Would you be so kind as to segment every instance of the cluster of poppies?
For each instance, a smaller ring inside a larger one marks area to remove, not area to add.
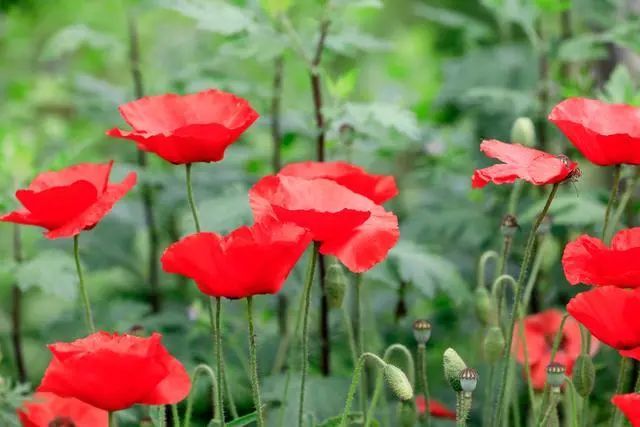
[[[640,360],[640,267],[635,264],[640,256],[640,227],[618,231],[613,237],[610,244],[592,236],[582,235],[565,246],[562,260],[565,276],[572,285],[581,284],[592,285],[593,289],[580,293],[567,304],[567,311],[573,317],[562,323],[562,312],[553,309],[529,316],[523,321],[528,350],[526,359],[519,333],[514,334],[512,351],[521,363],[528,361],[534,387],[540,389],[544,387],[547,366],[551,361],[551,346],[556,334],[563,324],[560,346],[554,360],[565,365],[569,374],[581,350],[581,337],[578,323],[582,324],[599,341],[619,351],[622,356]],[[600,101],[573,97],[555,106],[548,118],[590,162],[600,166],[640,165],[640,110],[627,105],[605,103]],[[504,162],[475,172],[472,179],[472,187],[479,188],[490,182],[497,184],[512,183],[519,178],[535,185],[557,184],[580,175],[577,164],[562,155],[554,155],[516,144],[507,144],[494,140],[482,142],[481,150],[488,156]],[[612,400],[627,416],[635,427],[640,425],[640,393],[613,396]],[[592,354],[598,348],[598,341],[594,339],[589,350]]]

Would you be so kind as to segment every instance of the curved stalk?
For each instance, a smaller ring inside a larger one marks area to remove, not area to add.
[[[218,381],[214,372],[208,365],[200,364],[194,370],[192,376],[192,386],[191,391],[187,399],[184,422],[184,427],[190,427],[191,416],[192,414],[193,400],[197,382],[201,374],[208,374],[211,380],[212,385],[211,389],[212,401],[212,406],[215,410],[214,417],[215,420],[220,421],[220,409],[217,403],[217,399],[216,395],[218,387],[217,385]]]
[[[77,234],[73,239],[74,248],[73,246],[74,258],[78,276],[79,291],[83,304],[86,325],[90,332],[90,333],[94,333],[96,329],[95,328],[90,302],[86,287],[82,270],[81,265],[79,253],[79,237]]]
[[[545,427],[552,416],[553,413],[556,409],[557,405],[560,395],[560,393],[556,392],[552,392],[551,396],[551,400],[549,404],[549,406],[545,412],[543,417],[538,425],[538,427]]]
[[[477,283],[477,287],[484,287],[486,278],[485,279],[486,269],[486,265],[488,261],[493,260],[497,261],[499,259],[499,255],[495,250],[490,250],[483,253],[479,259],[478,264]],[[497,265],[496,270],[497,272]]]
[[[257,415],[257,426],[262,427],[265,425],[263,416],[258,374],[257,359],[256,335],[255,334],[253,319],[253,312],[252,297],[247,297],[247,316],[249,328],[249,340],[251,372],[251,377],[252,389],[254,404]]]
[[[180,427],[180,417],[178,412],[178,408],[177,404],[173,404],[172,406],[171,404],[171,409],[173,425],[175,427]]]
[[[383,368],[388,364],[374,354],[372,353],[364,353],[359,356],[358,362],[354,371],[351,384],[347,396],[346,402],[339,426],[342,427],[347,427],[347,421],[348,417],[358,385],[359,384],[362,371],[367,358],[369,358],[375,361],[379,367]]]

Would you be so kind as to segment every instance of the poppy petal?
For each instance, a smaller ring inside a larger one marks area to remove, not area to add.
[[[46,427],[56,425],[53,421],[60,420],[64,420],[73,424],[63,424],[66,425],[72,425],[76,427],[108,427],[108,412],[94,407],[75,398],[66,398],[58,396],[52,393],[36,393],[32,399],[24,402],[22,406],[18,411],[18,416],[23,427]]]
[[[640,427],[640,393],[628,393],[630,394],[616,395],[611,399],[612,403],[620,409],[629,421],[633,427]]]

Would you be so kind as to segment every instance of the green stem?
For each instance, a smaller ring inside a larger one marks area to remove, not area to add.
[[[580,426],[582,427],[586,427],[590,425],[589,422],[589,396],[587,396],[582,399],[582,413],[580,422]]]
[[[347,396],[346,402],[339,426],[342,427],[347,427],[347,421],[352,406],[353,400],[359,384],[362,372],[366,359],[370,358],[376,362],[378,366],[383,368],[386,366],[386,362],[385,362],[373,353],[362,353],[359,358],[354,371],[351,384]]]
[[[186,176],[187,196],[190,207],[192,214],[195,226],[197,232],[201,231],[198,212],[194,199],[192,184],[191,173],[192,164],[188,163],[190,164],[186,164]]]
[[[564,313],[562,318],[558,329],[554,337],[551,350],[550,363],[553,363],[556,355],[559,349],[562,339],[564,326],[569,316],[569,313]]]
[[[427,379],[426,352],[426,345],[422,343],[419,343],[418,346],[417,356],[418,370],[419,375],[418,378],[425,403],[426,409],[424,415],[424,425],[429,426],[431,421],[430,418],[430,396],[429,392]]]
[[[616,389],[614,394],[623,394],[626,387],[627,373],[631,366],[632,366],[631,359],[627,357],[622,357],[617,382]],[[611,419],[611,421],[609,425],[613,427],[621,425],[622,423],[621,411],[617,409],[618,408],[613,404],[613,413]]]
[[[263,417],[258,374],[257,360],[256,337],[254,327],[252,297],[247,297],[247,316],[249,328],[249,341],[251,370],[251,377],[252,389],[254,404],[257,415],[257,426],[261,427],[265,426]]]
[[[109,427],[117,427],[118,424],[115,412],[109,412],[108,419],[108,423]]]
[[[612,209],[615,204],[618,192],[620,180],[621,172],[621,165],[619,164],[614,167],[614,173],[613,182],[610,195],[605,212],[604,223],[602,231],[602,240],[606,242],[607,240],[610,215]]]
[[[357,328],[357,336],[358,354],[361,356],[364,352],[364,328],[362,308],[362,282],[363,278],[362,274],[357,274],[355,282],[355,290],[354,294],[355,304],[355,321]],[[360,391],[359,398],[360,408],[363,413],[365,413],[365,424],[367,423],[365,409],[367,406],[367,388],[366,375],[360,380]]]
[[[497,261],[499,259],[499,255],[495,250],[490,250],[483,253],[480,258],[478,262],[477,285],[477,287],[484,287],[486,278],[486,265],[489,260],[493,259]]]
[[[532,295],[533,289],[537,282],[538,275],[544,259],[544,255],[543,251],[537,250],[533,263],[529,278],[526,285],[523,298],[523,303],[522,305],[524,314],[528,313],[528,309]],[[545,236],[543,236],[538,239],[538,247],[541,248],[545,240]]]
[[[518,202],[524,186],[524,181],[518,180],[513,184],[510,195],[508,205],[508,209],[507,213],[512,215],[516,215],[517,208]]]
[[[464,414],[464,397],[462,392],[456,392],[456,427],[466,427],[466,418]]]
[[[308,366],[308,335],[309,313],[311,294],[311,288],[313,283],[315,268],[318,256],[318,245],[316,244],[313,249],[311,256],[310,265],[308,269],[304,289],[304,297],[303,316],[302,320],[303,324],[302,328],[302,366],[300,392],[298,415],[298,426],[303,427],[304,409],[304,404],[306,381]]]
[[[503,246],[500,259],[497,270],[497,275],[500,276],[504,275],[509,254],[512,242],[512,236],[505,236],[503,240]],[[502,287],[498,290],[497,299],[497,318],[502,320],[502,314],[505,308],[504,293],[504,288]]]
[[[215,309],[216,351],[216,364],[217,378],[219,378],[218,385],[217,398],[218,402],[217,403],[220,408],[220,420],[223,427],[225,423],[224,406],[224,391],[223,386],[226,381],[226,377],[224,368],[223,357],[222,331],[221,324],[221,298],[217,297],[215,300]],[[209,298],[209,303],[213,305],[213,298]]]
[[[220,422],[220,424],[224,426],[225,421],[224,406],[224,398],[222,395],[223,391],[223,382],[221,365],[219,361],[221,357],[221,353],[222,349],[220,344],[221,340],[221,332],[219,329],[219,313],[216,306],[214,309],[214,297],[208,297],[208,311],[212,334],[212,340],[215,347],[216,369],[216,376],[218,380],[216,383],[216,394],[215,392],[216,399],[214,407],[216,408],[217,417]]]
[[[91,307],[89,298],[85,283],[80,261],[79,248],[79,237],[77,234],[73,239],[74,245],[73,249],[76,268],[77,270],[78,278],[79,290],[83,304],[86,325],[90,332],[90,333],[94,333],[96,331],[93,319]]]
[[[636,168],[636,173],[630,180],[622,197],[621,198],[619,203],[610,222],[610,226],[614,227],[618,224],[624,211],[634,192],[637,186],[640,181],[640,168]]]
[[[212,406],[215,410],[214,419],[220,421],[220,409],[217,402],[217,385],[218,381],[214,372],[208,365],[200,364],[194,370],[192,376],[192,384],[191,391],[187,399],[184,422],[184,427],[190,427],[191,416],[192,412],[193,404],[197,382],[201,374],[208,374],[211,380],[212,385],[211,389],[212,401]]]
[[[634,388],[634,392],[636,393],[640,393],[640,375],[638,375],[636,381],[636,383]]]
[[[222,365],[222,380],[224,384],[224,389],[228,408],[231,414],[232,419],[235,419],[239,417],[229,382],[226,375],[226,371],[224,367],[226,366],[224,353],[223,351],[221,355]],[[221,348],[223,350],[222,345]]]
[[[527,276],[527,272],[531,259],[535,243],[536,235],[537,230],[548,211],[560,185],[554,184],[543,208],[533,225],[528,238],[523,260],[520,270],[519,277],[517,282],[516,293],[514,297],[514,302],[510,316],[509,325],[506,335],[506,344],[503,357],[501,381],[498,383],[499,391],[498,389],[496,404],[494,408],[493,422],[492,426],[500,426],[505,396],[505,391],[509,373],[509,361],[513,339],[513,334],[517,317],[519,313],[521,296],[524,282]]]
[[[567,418],[570,423],[571,427],[578,427],[578,415],[577,402],[576,404],[578,394],[572,381],[568,376],[565,380],[569,385],[570,392],[565,393],[565,397],[569,399],[570,403],[568,406],[569,415]]]
[[[172,416],[173,426],[176,427],[180,427],[180,417],[178,412],[178,408],[177,404],[172,404],[171,407]]]
[[[349,314],[345,305],[341,307],[342,316],[348,340],[354,368],[357,363],[358,359],[358,351],[353,331],[353,326],[349,316]]]
[[[533,385],[529,360],[528,348],[526,336],[524,332],[524,324],[523,317],[519,315],[519,333],[521,342],[523,347],[524,361],[524,366],[527,382],[527,388],[530,408],[535,418],[535,395]]]
[[[560,393],[556,392],[552,392],[551,395],[551,399],[548,407],[546,411],[545,412],[543,417],[538,425],[538,427],[542,427],[546,426],[553,413],[556,409],[557,404],[560,396]]]

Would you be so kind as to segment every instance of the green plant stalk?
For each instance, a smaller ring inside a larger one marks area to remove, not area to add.
[[[358,359],[358,351],[353,331],[353,326],[348,313],[346,306],[343,305],[341,308],[341,312],[344,325],[348,340],[354,368],[357,363]]]
[[[223,426],[225,422],[224,407],[224,400],[223,385],[227,383],[226,378],[223,360],[222,327],[221,329],[221,298],[217,297],[215,300],[215,327],[216,335],[215,333],[216,351],[216,365],[217,377],[221,379],[218,383],[219,389],[217,393],[217,403],[220,408],[220,421]],[[209,304],[213,305],[213,298],[209,297]]]
[[[226,375],[226,371],[224,370],[224,366],[226,366],[224,352],[223,352],[221,356],[222,364],[223,368],[222,373],[223,374],[222,379],[224,382],[223,386],[226,394],[227,399],[226,399],[229,410],[231,414],[232,419],[235,419],[239,417],[231,389],[231,388]]]
[[[422,392],[425,403],[426,409],[424,415],[424,425],[428,427],[431,423],[429,406],[430,402],[430,396],[429,392],[427,379],[426,352],[426,345],[423,343],[419,343],[417,352],[418,374],[418,379],[420,383],[420,388]]]
[[[79,236],[75,235],[73,239],[73,248],[74,256],[78,277],[79,292],[81,296],[83,306],[86,325],[90,333],[94,333],[96,331],[95,327],[89,298],[85,283],[80,261],[79,248]]]
[[[627,373],[631,367],[632,363],[630,358],[626,357],[622,357],[621,360],[615,393],[613,394],[623,394],[626,387]],[[616,427],[622,425],[622,414],[620,410],[613,404],[613,411],[610,423],[609,425],[612,427]]]
[[[464,397],[462,392],[456,392],[456,427],[466,427],[467,423],[466,422],[466,417],[464,414]]]
[[[198,212],[197,207],[195,203],[193,192],[191,173],[192,165],[191,163],[185,165],[186,174],[187,198],[191,211],[197,233],[201,231]]]
[[[521,418],[520,407],[519,402],[515,399],[511,399],[512,415],[513,415],[514,427],[521,427]]]
[[[560,395],[560,393],[556,392],[551,392],[551,399],[548,407],[545,412],[543,417],[537,427],[545,427],[547,424],[553,413],[556,409]]]
[[[512,236],[505,236],[503,240],[503,245],[499,262],[497,269],[497,276],[501,276],[504,275],[505,270],[510,251],[512,244]],[[498,290],[497,299],[497,315],[498,319],[502,319],[502,313],[504,312],[505,306],[504,288],[502,287]]]
[[[570,402],[568,406],[568,414],[567,418],[570,423],[571,427],[578,427],[578,415],[577,402],[576,404],[578,394],[572,381],[569,377],[566,377],[565,380],[569,385],[571,391],[565,393],[565,398],[568,398]]]
[[[190,393],[187,399],[184,421],[184,427],[190,427],[192,412],[194,393],[196,389],[197,382],[201,374],[208,374],[212,383],[211,391],[212,399],[212,407],[215,411],[214,416],[214,420],[220,421],[220,409],[217,403],[217,379],[213,370],[208,365],[200,364],[194,370],[192,376],[192,385]]]
[[[517,207],[524,185],[524,181],[518,180],[513,184],[510,195],[508,204],[508,208],[507,213],[512,215],[516,215]]]
[[[636,168],[636,173],[631,179],[614,213],[613,218],[610,222],[611,227],[615,227],[615,225],[619,223],[621,217],[637,186],[640,181],[640,168]]]
[[[257,426],[262,427],[265,425],[262,411],[262,407],[259,383],[257,360],[256,335],[255,334],[253,318],[253,305],[252,303],[253,299],[251,296],[246,298],[247,304],[247,316],[249,328],[249,343],[250,355],[252,391],[255,409],[257,414]]]
[[[172,404],[171,407],[172,418],[173,424],[174,427],[180,427],[181,425],[179,413],[177,404]]]
[[[621,175],[621,165],[619,164],[614,166],[614,171],[613,182],[609,199],[607,205],[605,213],[604,222],[602,232],[602,240],[606,242],[608,241],[608,231],[610,216],[611,211],[616,201],[619,188],[620,179]]]
[[[115,412],[109,412],[108,419],[108,423],[109,427],[117,427],[117,421],[116,417]]]
[[[524,366],[527,382],[527,389],[530,407],[535,419],[536,414],[535,395],[533,386],[532,382],[531,371],[529,363],[528,347],[527,344],[526,335],[524,332],[524,324],[523,317],[519,315],[519,333],[523,348],[524,360]]]
[[[556,332],[552,345],[549,364],[554,362],[562,340],[564,326],[569,316],[569,313],[564,313],[562,318],[558,329]],[[546,406],[547,402],[549,398],[549,390],[546,386],[543,393],[542,401],[539,408],[544,409]],[[536,421],[539,416],[543,414],[536,414]]]
[[[318,256],[318,245],[316,242],[311,255],[310,266],[308,270],[304,290],[304,301],[302,323],[302,366],[300,392],[298,415],[298,426],[303,427],[304,409],[304,404],[306,381],[308,366],[308,357],[309,313],[311,294],[311,288],[313,283],[315,268]]]
[[[492,259],[497,260],[499,259],[499,255],[495,250],[490,250],[483,253],[480,258],[478,262],[477,285],[477,287],[485,287],[486,263]]]
[[[359,358],[353,373],[351,385],[350,385],[345,405],[339,426],[342,427],[347,427],[347,419],[352,406],[353,400],[359,384],[363,368],[367,358],[370,358],[376,362],[378,366],[383,368],[386,366],[386,362],[385,362],[373,353],[362,353]]]
[[[536,251],[532,267],[527,284],[525,288],[523,299],[523,306],[522,304],[524,314],[528,313],[528,310],[534,288],[536,284],[539,273],[544,257],[543,251]],[[538,239],[538,248],[542,247],[544,240],[546,236],[543,236]]]
[[[354,294],[355,304],[355,319],[357,327],[357,337],[358,353],[360,357],[364,352],[364,328],[362,310],[362,282],[363,278],[362,274],[357,274],[355,282],[355,290]],[[360,381],[360,389],[359,400],[361,412],[365,413],[365,418],[366,418],[365,409],[367,405],[367,392],[366,373]],[[365,419],[365,425],[367,420]]]
[[[517,283],[516,293],[509,321],[509,327],[506,336],[506,344],[503,359],[501,379],[498,384],[498,391],[496,403],[494,410],[493,421],[492,426],[500,426],[505,396],[505,391],[509,373],[509,365],[510,351],[512,344],[516,319],[519,313],[522,289],[527,275],[527,270],[530,263],[535,243],[536,234],[537,230],[548,211],[560,185],[555,183],[550,192],[546,202],[541,212],[534,223],[529,235],[519,276]]]

